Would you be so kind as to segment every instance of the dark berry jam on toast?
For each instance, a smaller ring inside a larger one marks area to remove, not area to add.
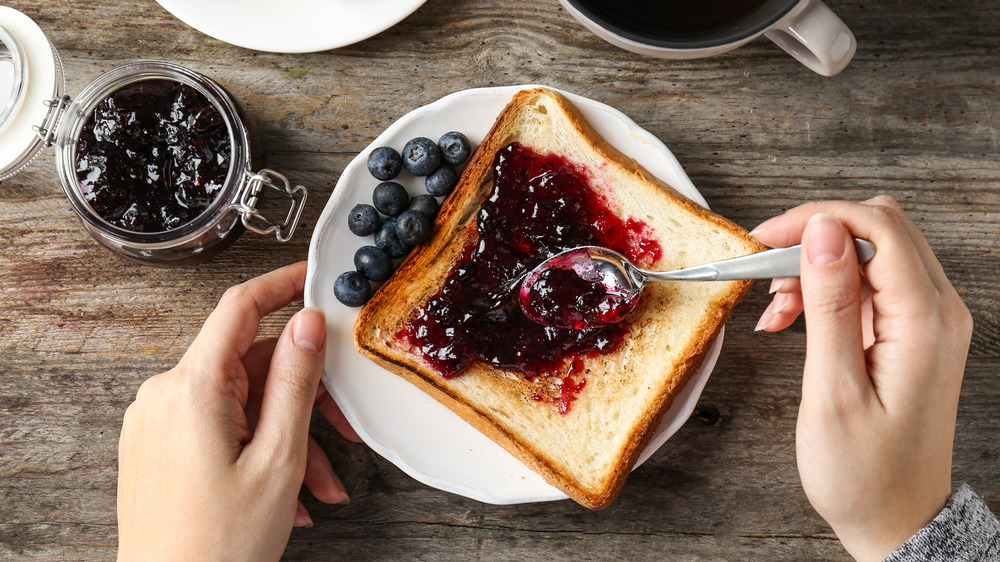
[[[581,358],[617,351],[628,329],[627,323],[594,329],[574,330],[545,327],[525,317],[518,304],[518,287],[525,273],[556,253],[579,245],[599,245],[617,250],[638,263],[651,264],[661,257],[661,249],[645,222],[618,217],[595,190],[588,186],[585,172],[558,155],[539,154],[515,142],[496,153],[493,165],[494,188],[484,201],[477,217],[477,231],[438,292],[419,309],[416,317],[398,334],[445,378],[459,377],[467,366],[480,362],[521,373],[530,382],[541,376],[557,378],[559,388],[550,395],[531,397],[556,404],[560,411],[567,412],[574,395],[586,385]]]

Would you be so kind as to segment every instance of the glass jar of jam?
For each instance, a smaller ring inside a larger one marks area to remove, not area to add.
[[[63,189],[86,230],[100,243],[120,255],[161,266],[192,264],[212,256],[231,244],[246,230],[288,241],[294,232],[306,200],[306,188],[291,185],[282,174],[262,168],[262,152],[255,126],[241,105],[220,84],[192,70],[168,62],[144,61],[117,67],[95,79],[73,100],[62,94],[61,66],[58,55],[31,20],[9,8],[0,7],[0,94],[14,92],[0,101],[0,181],[22,169],[44,147],[55,146],[56,165]],[[280,196],[288,208],[283,217],[269,218],[257,208],[264,197]],[[36,76],[36,64],[57,75],[52,79]],[[31,66],[32,73],[17,71]]]

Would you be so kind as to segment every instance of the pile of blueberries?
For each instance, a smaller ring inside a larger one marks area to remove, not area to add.
[[[454,167],[463,164],[471,154],[471,143],[463,133],[453,131],[441,136],[437,143],[427,137],[418,137],[407,141],[401,153],[388,146],[378,147],[370,153],[367,163],[368,170],[374,178],[381,181],[373,191],[372,204],[359,204],[353,207],[348,216],[348,226],[351,232],[358,236],[374,235],[374,245],[364,245],[354,255],[355,270],[342,273],[334,282],[334,294],[339,301],[348,306],[361,306],[371,298],[373,282],[379,283],[389,280],[395,268],[393,260],[404,257],[414,246],[424,241],[430,236],[433,222],[440,207],[437,197],[444,197],[451,193],[458,181],[458,173]],[[426,192],[411,199],[404,186],[394,181],[403,169],[414,176],[424,177]]]

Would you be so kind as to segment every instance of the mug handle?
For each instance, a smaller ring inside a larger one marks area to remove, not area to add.
[[[804,0],[764,34],[768,38],[803,64],[812,70],[824,76],[833,76],[845,68],[855,53],[857,45],[854,35],[842,20],[820,0]]]

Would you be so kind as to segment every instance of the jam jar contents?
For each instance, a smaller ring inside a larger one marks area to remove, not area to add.
[[[189,85],[169,79],[148,79],[128,84],[116,90],[97,105],[80,132],[77,144],[76,175],[85,200],[104,221],[131,232],[161,232],[176,228],[192,220],[208,208],[223,187],[230,169],[232,138],[221,114],[209,99]]]
[[[634,308],[641,293],[628,290],[620,285],[616,275],[603,267],[583,249],[555,257],[537,270],[530,272],[521,285],[518,297],[521,308],[529,318],[541,324],[563,328],[578,329],[611,325],[619,321]]]
[[[564,389],[575,394],[587,383],[580,371],[580,357],[613,352],[620,346],[628,328],[621,324],[595,329],[573,330],[543,326],[527,318],[518,306],[517,295],[522,276],[546,259],[562,251],[580,245],[598,245],[615,249],[637,262],[649,264],[659,258],[661,250],[648,225],[638,220],[618,218],[587,184],[585,173],[560,156],[539,154],[515,142],[499,151],[494,161],[494,187],[480,209],[477,219],[478,236],[468,245],[438,293],[421,308],[414,319],[398,334],[446,378],[458,377],[469,364],[483,362],[522,373],[529,382],[540,376],[561,376]],[[560,403],[559,410],[565,413],[574,397],[568,394],[544,399]]]

